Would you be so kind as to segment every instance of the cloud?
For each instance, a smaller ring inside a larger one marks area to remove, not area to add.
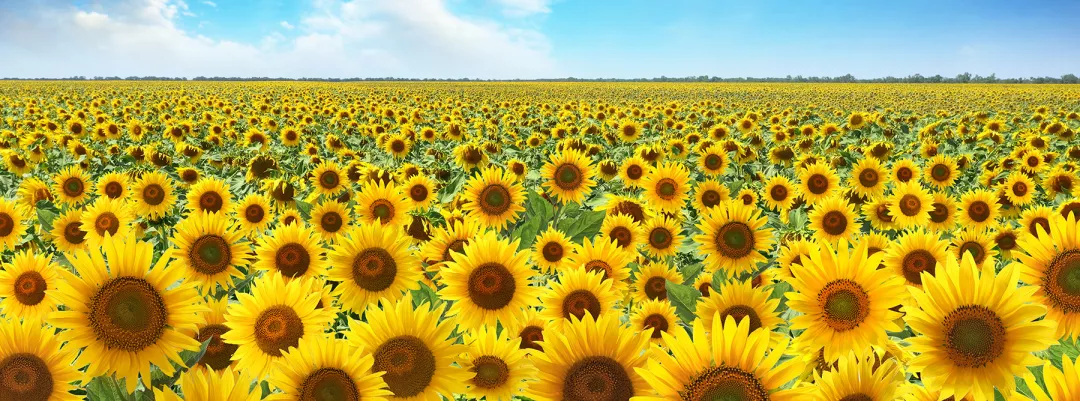
[[[536,14],[545,14],[551,12],[549,5],[552,0],[492,0],[502,6],[504,14],[511,16],[526,16]]]
[[[281,27],[287,30],[291,30],[295,27],[293,25],[286,21],[281,21],[280,24]]]
[[[215,2],[211,1],[204,1],[201,3],[210,7],[215,8],[217,7],[217,4]]]
[[[187,76],[358,77],[510,78],[554,76],[555,66],[546,37],[534,30],[456,14],[447,9],[446,0],[313,0],[312,10],[298,17],[297,25],[282,23],[293,27],[295,34],[287,36],[276,33],[252,43],[211,38],[181,27],[178,20],[188,7],[183,2],[166,0],[117,0],[85,8],[46,2],[20,9],[18,13],[0,12],[0,52],[7,60],[0,64],[0,77],[137,76]]]

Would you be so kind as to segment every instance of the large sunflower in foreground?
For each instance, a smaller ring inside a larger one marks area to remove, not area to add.
[[[0,251],[7,249],[15,249],[16,241],[22,237],[25,232],[27,227],[24,222],[27,218],[23,209],[19,207],[13,202],[6,199],[0,198]]]
[[[777,401],[798,400],[805,392],[801,390],[779,390],[782,386],[796,378],[803,369],[802,362],[798,357],[779,363],[789,347],[787,340],[771,347],[770,332],[762,329],[752,330],[748,317],[736,322],[734,315],[722,319],[716,317],[708,328],[701,319],[693,322],[692,335],[685,330],[676,330],[674,335],[663,335],[662,341],[665,347],[651,350],[647,365],[635,369],[656,394],[644,394],[634,400],[651,401],[676,400],[772,400]]]
[[[599,317],[614,313],[612,309],[614,304],[618,301],[621,295],[621,291],[613,291],[611,280],[603,280],[603,273],[586,270],[581,268],[572,268],[560,275],[557,283],[552,281],[540,296],[540,303],[543,307],[540,313],[540,317],[548,321],[547,328],[558,330],[568,324],[573,319],[582,319],[586,312],[592,316]]]
[[[329,254],[329,280],[340,282],[335,291],[344,306],[358,313],[362,312],[371,304],[383,298],[393,301],[399,299],[405,291],[419,288],[420,270],[419,262],[409,249],[410,241],[396,226],[385,226],[377,224],[365,224],[351,231],[348,235],[338,242]]]
[[[319,291],[312,288],[313,280],[293,280],[286,282],[281,275],[265,275],[253,283],[250,293],[237,293],[238,302],[230,304],[225,315],[225,325],[230,330],[220,335],[226,344],[238,345],[232,359],[237,362],[237,369],[249,372],[257,378],[263,378],[273,371],[274,362],[280,360],[284,352],[291,347],[296,347],[302,339],[321,335],[335,315],[332,310],[317,307],[321,299]]]
[[[537,373],[536,369],[527,357],[527,350],[519,347],[519,340],[515,337],[508,337],[506,331],[496,334],[495,327],[485,327],[473,333],[466,333],[465,342],[468,346],[468,351],[462,356],[462,367],[476,374],[468,383],[467,394],[477,399],[484,398],[489,401],[511,401],[516,396],[524,393]]]
[[[381,374],[371,372],[374,361],[370,353],[362,351],[345,341],[324,335],[316,335],[301,341],[298,347],[289,349],[275,364],[276,371],[268,377],[269,383],[283,392],[265,398],[270,401],[361,400],[382,401],[392,394],[386,387]]]
[[[525,195],[523,186],[515,180],[512,173],[497,167],[491,166],[479,172],[469,179],[462,191],[461,196],[469,202],[463,205],[462,209],[468,213],[469,218],[477,219],[485,226],[500,230],[516,219],[520,213],[525,211],[524,205]]]
[[[43,327],[39,319],[28,318],[24,320],[16,319],[0,319],[0,395],[5,400],[53,400],[64,401],[81,399],[69,391],[76,389],[71,383],[84,378],[71,363],[75,356],[74,346],[70,344],[63,348],[50,329]]]
[[[660,211],[675,213],[680,211],[685,205],[691,185],[689,172],[681,163],[675,162],[673,163],[663,163],[651,169],[642,181],[641,185],[644,189],[645,199],[652,206]]]
[[[3,263],[0,267],[0,311],[9,318],[35,320],[44,320],[47,314],[56,309],[57,305],[56,293],[60,279],[58,274],[59,266],[51,262],[48,254],[35,254],[28,251],[17,252],[8,263]]]
[[[706,255],[705,264],[710,270],[723,269],[729,277],[753,270],[760,263],[766,262],[767,258],[760,253],[770,248],[774,241],[772,237],[772,229],[766,228],[767,218],[761,214],[759,209],[746,206],[737,201],[730,201],[717,205],[697,226],[703,233],[693,238],[698,244],[699,251]]]
[[[473,373],[454,365],[458,355],[465,351],[463,346],[455,344],[455,338],[449,337],[456,326],[454,319],[440,320],[440,312],[431,310],[431,304],[422,304],[414,309],[411,294],[397,301],[383,300],[381,308],[369,308],[366,313],[366,322],[350,320],[350,329],[347,334],[349,341],[374,357],[373,372],[385,372],[383,378],[392,394],[389,400],[403,400],[441,401],[443,396],[450,398],[455,394],[463,393]]]
[[[543,186],[559,201],[563,203],[581,203],[596,183],[593,178],[594,174],[590,159],[585,154],[572,150],[565,150],[559,153],[551,155],[550,161],[541,168],[541,177],[543,181]]]
[[[183,350],[198,351],[200,344],[183,333],[194,330],[198,319],[196,313],[205,308],[192,282],[184,282],[185,270],[165,267],[169,258],[163,257],[153,262],[153,245],[129,237],[117,239],[108,235],[100,248],[65,255],[78,275],[62,269],[57,270],[64,279],[56,293],[57,299],[65,306],[65,310],[52,313],[48,323],[63,330],[57,337],[70,347],[83,349],[75,366],[89,365],[86,374],[90,377],[110,374],[126,379],[127,392],[132,393],[141,380],[146,387],[150,385],[150,368],[151,362],[168,376],[176,372],[169,360],[182,364],[179,352]]]
[[[923,384],[931,391],[940,391],[939,398],[972,396],[975,401],[993,400],[995,388],[1003,394],[1010,395],[1015,387],[1015,378],[1028,372],[1027,367],[1039,365],[1041,361],[1032,353],[1044,350],[1057,341],[1055,321],[1041,318],[1047,311],[1045,307],[1033,302],[1033,295],[1039,288],[1032,286],[1018,287],[1019,272],[1012,266],[1007,266],[995,275],[992,269],[979,269],[967,255],[959,262],[950,256],[932,277],[928,272],[922,275],[923,288],[909,288],[915,302],[905,306],[906,320],[917,336],[907,339],[916,355],[907,365],[913,372],[921,372]]]
[[[581,319],[574,318],[564,330],[545,333],[545,340],[541,342],[545,352],[534,354],[532,359],[538,369],[537,382],[530,385],[528,394],[530,398],[546,400],[587,401],[628,401],[631,397],[648,395],[651,391],[648,383],[644,381],[636,369],[645,367],[650,336],[629,329],[620,324],[617,316],[610,314],[594,319],[591,314]]]
[[[447,263],[441,273],[441,283],[446,286],[439,291],[441,298],[454,302],[448,311],[447,316],[455,316],[465,329],[478,329],[486,325],[494,327],[498,323],[507,324],[518,311],[535,301],[539,287],[529,286],[529,280],[534,273],[527,264],[528,256],[527,251],[518,251],[518,241],[500,240],[494,232],[487,231],[465,246],[462,253],[453,252],[453,261]]]
[[[1046,306],[1048,318],[1059,323],[1057,335],[1072,338],[1080,335],[1080,222],[1071,216],[1067,219],[1055,214],[1050,220],[1050,230],[1042,236],[1024,235],[1018,241],[1019,251],[1013,253],[1019,263],[1012,264],[1020,272],[1022,281],[1037,288],[1034,298],[1040,303]]]
[[[186,276],[205,293],[214,293],[219,285],[224,289],[232,288],[234,279],[243,277],[243,273],[238,269],[247,265],[249,261],[249,245],[242,241],[243,232],[233,228],[231,219],[220,213],[194,212],[178,224],[171,242],[175,245],[172,256],[177,260],[172,268],[183,269]]]
[[[828,243],[821,243],[819,249],[802,260],[802,264],[791,266],[794,277],[790,282],[794,291],[787,293],[790,308],[803,314],[791,320],[792,329],[806,329],[801,335],[823,347],[825,359],[829,361],[835,360],[852,349],[860,356],[865,356],[872,346],[883,346],[888,339],[887,332],[901,331],[895,320],[901,316],[899,312],[892,311],[904,294],[903,281],[886,269],[877,269],[882,257],[881,253],[868,255],[866,242],[861,242],[856,249],[850,249],[846,240],[840,240],[835,249]]]
[[[259,244],[255,251],[257,258],[253,268],[279,274],[287,278],[308,277],[317,277],[326,274],[326,261],[324,255],[324,251],[319,244],[316,232],[309,225],[294,224],[278,226],[270,235],[262,236]]]

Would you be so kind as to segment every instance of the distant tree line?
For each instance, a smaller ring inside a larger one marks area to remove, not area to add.
[[[1060,77],[997,78],[995,73],[988,76],[974,75],[965,72],[954,77],[945,77],[940,75],[928,76],[917,74],[901,77],[889,76],[880,78],[860,79],[848,74],[838,77],[798,76],[774,77],[727,77],[707,76],[671,77],[623,79],[611,78],[590,79],[573,77],[544,79],[473,79],[467,78],[449,79],[382,77],[354,78],[315,78],[229,77],[208,77],[200,76],[192,78],[181,77],[131,76],[124,78],[115,76],[109,77],[96,76],[92,77],[76,76],[65,78],[0,78],[0,80],[115,81],[295,81],[330,82],[408,81],[431,82],[778,82],[801,83],[974,83],[1053,84],[1080,84],[1080,78],[1073,74],[1067,74]]]

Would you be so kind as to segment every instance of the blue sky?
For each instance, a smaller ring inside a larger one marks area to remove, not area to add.
[[[77,0],[40,0],[24,2],[0,1],[0,53],[14,55],[0,65],[0,76],[142,75],[311,76],[392,76],[458,78],[614,77],[618,78],[703,75],[729,76],[842,75],[848,73],[863,77],[972,73],[1004,77],[1058,75],[1080,72],[1079,1],[856,1],[556,0]]]

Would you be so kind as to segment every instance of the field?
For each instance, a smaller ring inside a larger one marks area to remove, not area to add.
[[[518,83],[414,83],[8,82],[0,90],[0,400],[78,399],[107,400],[464,400],[943,400],[1068,400],[1079,395],[1080,317],[1080,87],[1067,85]]]

